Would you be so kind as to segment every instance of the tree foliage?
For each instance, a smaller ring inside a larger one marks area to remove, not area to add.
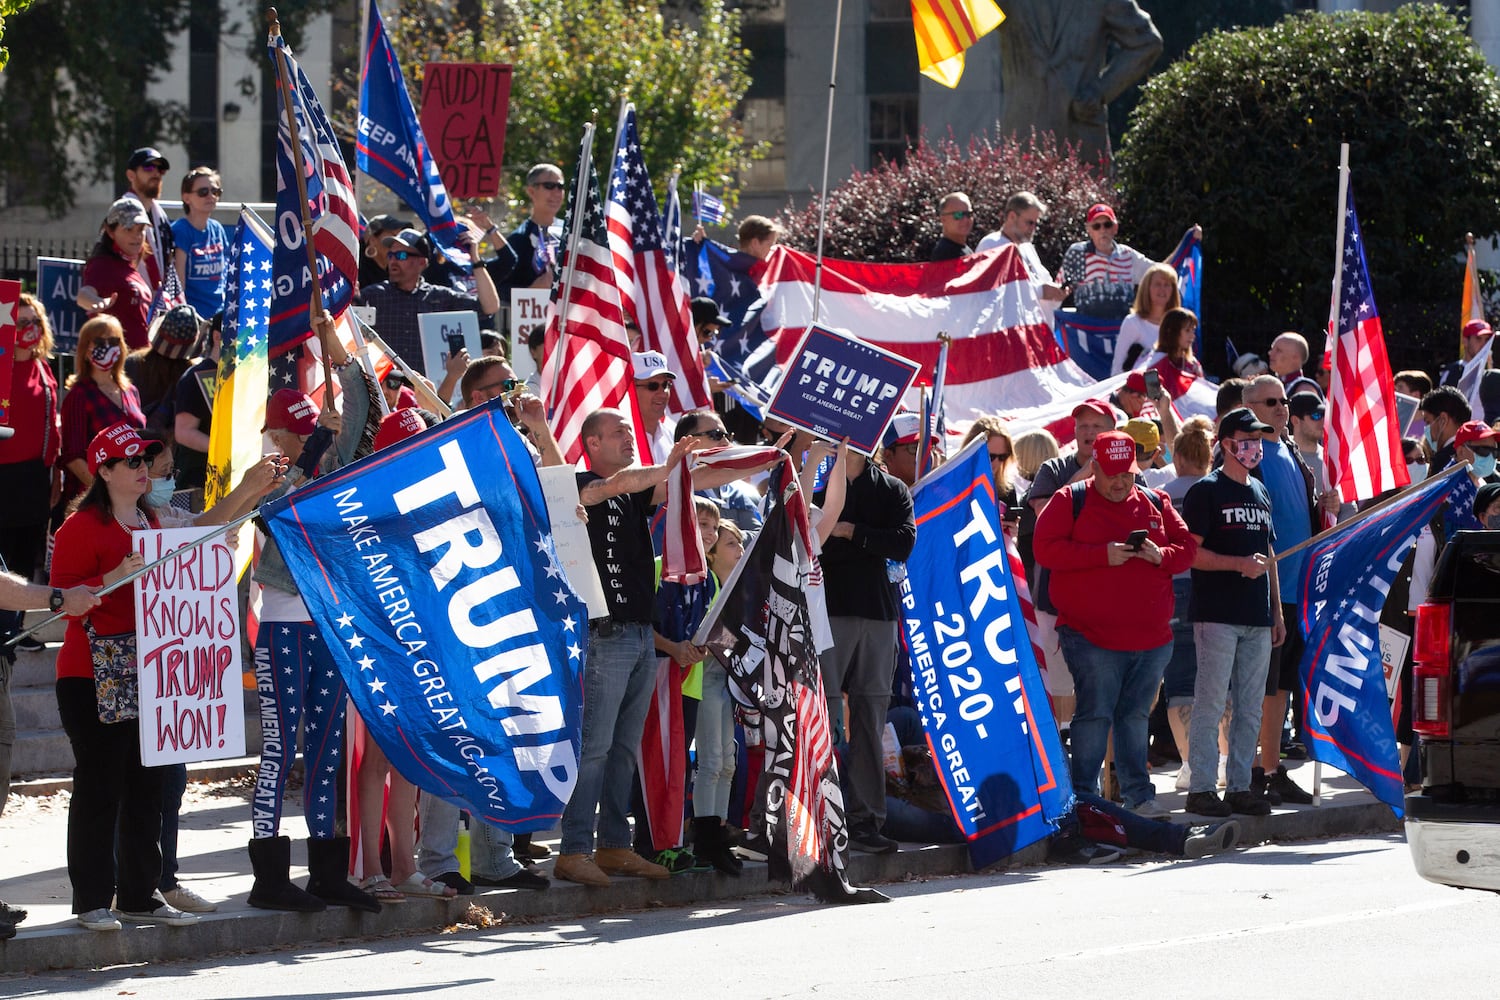
[[[758,152],[748,142],[735,112],[749,85],[749,54],[740,46],[740,16],[722,0],[702,0],[690,22],[663,13],[663,4],[639,0],[500,0],[492,5],[472,2],[429,3],[424,0],[402,0],[399,16],[386,18],[415,99],[419,96],[424,62],[473,60],[514,65],[505,152],[513,194],[519,199],[525,170],[535,162],[554,162],[570,175],[585,122],[597,122],[595,161],[607,165],[621,99],[627,97],[636,105],[644,157],[659,191],[679,164],[685,190],[696,180],[724,191],[726,203],[734,204],[736,176]]]
[[[1081,160],[1073,149],[1059,145],[1050,133],[995,142],[982,135],[963,145],[950,138],[935,145],[923,139],[898,163],[885,161],[868,171],[858,172],[829,193],[825,253],[833,257],[884,262],[925,261],[941,231],[937,201],[951,192],[962,191],[970,197],[976,214],[971,242],[1000,227],[1005,201],[1014,193],[1028,189],[1050,207],[1034,237],[1041,259],[1053,268],[1059,266],[1066,246],[1085,237],[1084,217],[1088,206],[1103,201],[1120,206],[1116,196],[1097,168]],[[816,247],[819,211],[816,197],[800,211],[790,206],[780,220],[786,230],[785,243],[811,252]],[[1177,235],[1164,247],[1176,246]],[[1129,213],[1120,216],[1128,225]]]
[[[1412,4],[1393,12],[1294,15],[1271,27],[1211,34],[1146,85],[1117,161],[1120,183],[1147,246],[1161,245],[1179,233],[1185,218],[1205,227],[1205,323],[1258,325],[1261,345],[1281,329],[1319,330],[1326,320],[1333,267],[1340,141],[1349,142],[1352,183],[1377,303],[1399,342],[1429,335],[1418,327],[1438,322],[1440,350],[1450,352],[1459,294],[1459,254],[1466,230],[1488,237],[1500,229],[1500,157],[1493,140],[1500,128],[1500,84],[1458,19],[1439,5]],[[1449,304],[1436,313],[1422,304],[1435,299]]]
[[[4,19],[24,11],[34,0],[0,0],[0,38],[3,38],[4,30]],[[9,50],[0,45],[0,70],[4,70],[9,58]]]

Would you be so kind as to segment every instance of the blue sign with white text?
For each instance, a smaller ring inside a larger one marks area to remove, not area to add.
[[[76,350],[78,332],[86,317],[75,301],[80,289],[84,261],[60,258],[37,257],[37,281],[38,297],[45,308],[53,329],[55,349],[60,353],[71,353]]]
[[[514,833],[543,830],[556,824],[576,782],[580,742],[584,651],[588,614],[558,563],[540,482],[526,448],[498,405],[491,403],[406,440],[265,505],[262,512],[367,726],[396,770],[420,787]]]
[[[880,445],[881,437],[919,369],[914,362],[851,337],[819,326],[811,326],[788,363],[784,375],[768,410],[768,415],[834,442],[848,437],[852,449],[871,456]]]
[[[1067,764],[1011,574],[986,446],[981,438],[915,486],[913,495],[918,535],[901,588],[902,635],[910,656],[914,696],[954,818],[966,837],[977,869],[1051,834],[1072,808],[1074,798]]]

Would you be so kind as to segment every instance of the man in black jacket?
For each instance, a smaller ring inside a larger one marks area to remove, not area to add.
[[[821,660],[822,676],[829,704],[829,715],[835,742],[845,742],[846,806],[850,847],[873,854],[895,851],[897,844],[879,832],[886,816],[882,733],[889,704],[896,659],[898,606],[892,579],[897,567],[910,556],[916,536],[912,499],[905,485],[852,451],[848,456],[846,497],[840,518],[824,546],[821,561],[826,584],[827,604],[834,645]],[[848,692],[848,721],[845,727],[842,694]]]

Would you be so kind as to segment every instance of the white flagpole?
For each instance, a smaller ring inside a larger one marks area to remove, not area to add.
[[[820,304],[827,208],[828,175],[831,146],[831,134],[837,73],[839,42],[841,31],[843,0],[838,0],[836,8],[828,100],[819,209],[819,219],[816,251],[813,323],[818,322]]]
[[[593,173],[592,152],[595,129],[594,121],[590,121],[586,125],[582,142],[573,201],[569,207],[569,244],[567,250],[567,265],[560,274],[562,286],[557,305],[559,336],[553,349],[554,363],[552,383],[546,395],[548,422],[552,421],[556,410],[555,400],[566,353],[568,311],[577,263],[576,255],[586,196],[592,184]]]

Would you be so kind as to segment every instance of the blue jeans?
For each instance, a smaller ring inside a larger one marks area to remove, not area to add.
[[[177,889],[178,845],[181,807],[187,780],[186,766],[182,764],[161,766],[162,778],[162,801],[160,843],[162,855],[162,869],[159,887],[163,893]]]
[[[1189,760],[1192,778],[1190,792],[1211,792],[1216,786],[1218,742],[1217,731],[1227,700],[1232,697],[1232,715],[1229,734],[1226,789],[1230,792],[1248,790],[1251,767],[1257,747],[1271,643],[1270,626],[1246,626],[1206,622],[1194,623],[1197,664],[1193,712],[1189,734]]]
[[[638,752],[658,667],[651,624],[606,621],[590,626],[588,655],[585,669],[581,756],[576,786],[561,818],[561,854],[588,854],[594,850],[597,811],[598,845],[606,849],[626,849],[632,845],[628,815]]]
[[[727,685],[727,673],[717,659],[711,656],[703,664],[701,704],[698,709],[694,739],[697,755],[697,774],[693,787],[693,812],[696,817],[727,818],[736,762],[736,750],[732,704]]]
[[[1099,794],[1098,778],[1113,727],[1116,770],[1125,804],[1132,809],[1155,797],[1147,762],[1149,719],[1173,646],[1171,642],[1143,651],[1116,651],[1097,647],[1067,625],[1057,628],[1062,651],[1074,681],[1077,703],[1071,727],[1072,760],[1071,771],[1075,791]]]
[[[1188,618],[1191,595],[1191,581],[1186,578],[1174,578],[1173,585],[1175,609],[1171,624],[1174,642],[1172,654],[1164,673],[1164,686],[1168,708],[1192,703],[1197,665],[1192,621]]]

